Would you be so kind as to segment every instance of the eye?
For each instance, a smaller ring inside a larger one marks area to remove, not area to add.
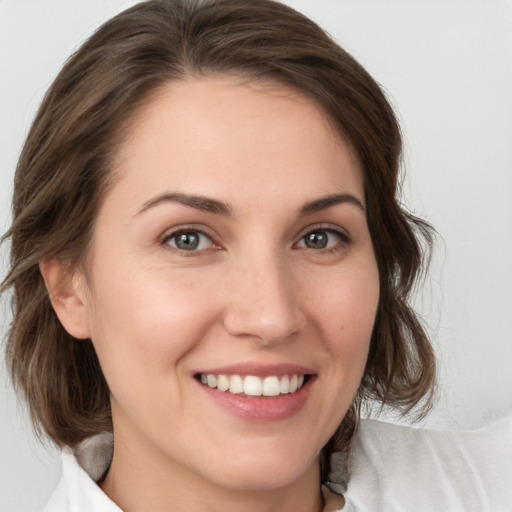
[[[348,238],[345,234],[331,229],[317,229],[309,232],[301,238],[296,247],[313,249],[318,250],[335,248],[337,246],[342,242],[348,242]]]
[[[186,230],[188,231],[180,231],[172,234],[165,238],[164,243],[176,249],[184,251],[198,251],[213,248],[214,244],[210,237],[199,231]]]

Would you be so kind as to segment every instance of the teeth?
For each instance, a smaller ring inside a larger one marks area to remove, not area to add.
[[[217,389],[220,391],[225,391],[229,389],[230,385],[229,379],[224,375],[218,375],[217,380]]]
[[[201,383],[219,391],[227,391],[233,394],[238,394],[243,393],[248,396],[265,396],[270,397],[282,394],[294,393],[300,389],[304,382],[304,375],[285,375],[281,377],[273,376],[269,376],[262,378],[255,376],[248,376],[242,377],[238,375],[227,376],[222,374],[218,375],[210,374],[200,374],[199,378]]]
[[[229,392],[233,393],[234,394],[238,394],[242,393],[244,388],[244,384],[243,380],[240,376],[236,375],[234,375],[230,377],[230,381]]]
[[[261,396],[263,393],[263,384],[262,380],[258,377],[254,376],[247,376],[244,380],[244,385],[243,389],[245,394],[251,396]]]
[[[278,378],[274,376],[266,377],[263,382],[263,396],[276,396],[280,394],[280,383]]]
[[[287,376],[285,376],[281,378],[280,383],[280,393],[286,394],[290,392],[290,384],[289,377]]]
[[[290,380],[290,382],[289,393],[293,393],[297,390],[298,380],[298,379],[297,375],[293,375]]]
[[[216,388],[217,386],[217,377],[214,375],[208,374],[207,377],[207,385],[212,388]]]

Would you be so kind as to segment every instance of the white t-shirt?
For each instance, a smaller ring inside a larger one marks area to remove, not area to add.
[[[439,431],[400,426],[373,420],[363,420],[354,441],[353,450],[349,465],[349,479],[345,489],[341,483],[339,467],[347,467],[333,454],[329,488],[344,495],[346,503],[341,512],[512,512],[512,415],[493,422],[481,429],[472,431]],[[101,434],[85,441],[74,451],[65,447],[62,452],[63,477],[43,512],[123,512],[102,491],[96,483],[109,465],[112,454],[112,434]]]

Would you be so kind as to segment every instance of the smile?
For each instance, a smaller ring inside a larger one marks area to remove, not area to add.
[[[267,376],[263,378],[258,376],[250,375],[242,376],[238,375],[214,374],[208,374],[200,373],[195,377],[204,385],[216,390],[237,395],[243,394],[247,396],[256,397],[262,396],[267,397],[276,397],[282,395],[293,394],[300,390],[307,379],[308,375],[299,374],[276,376]]]

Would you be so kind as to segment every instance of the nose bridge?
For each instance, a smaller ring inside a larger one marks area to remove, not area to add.
[[[298,330],[298,319],[299,313],[293,289],[293,279],[291,271],[283,257],[277,251],[267,248],[266,250],[254,251],[245,258],[241,258],[236,267],[232,281],[234,291],[230,297],[230,301],[225,316],[225,327],[232,335],[244,335],[258,338],[264,344],[270,344],[282,342]]]

